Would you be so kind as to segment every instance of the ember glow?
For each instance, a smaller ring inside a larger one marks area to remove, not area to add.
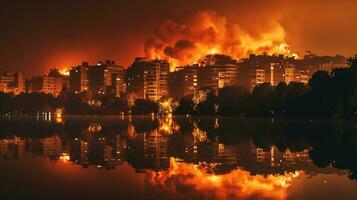
[[[220,175],[208,174],[204,166],[178,162],[173,158],[170,159],[170,168],[166,171],[158,172],[148,171],[146,178],[146,183],[149,189],[154,190],[162,194],[178,196],[183,195],[186,197],[189,196],[193,199],[219,199],[223,200],[230,199],[259,199],[282,200],[287,198],[287,190],[295,179],[301,174],[299,172],[291,173],[287,173],[284,175],[273,175],[263,176],[257,175],[253,176],[249,172],[239,169],[234,170],[228,174]]]
[[[253,53],[258,54],[264,53],[271,54],[282,54],[286,56],[293,56],[298,57],[298,55],[290,50],[290,46],[285,42],[286,33],[281,24],[273,20],[269,27],[258,35],[254,35],[245,30],[237,23],[231,22],[224,16],[219,15],[214,11],[200,11],[191,19],[184,23],[179,23],[172,21],[167,21],[161,25],[154,35],[146,41],[145,48],[146,57],[153,58],[166,59],[175,67],[195,63],[201,58],[209,54],[224,54],[229,55],[235,58],[241,58]]]

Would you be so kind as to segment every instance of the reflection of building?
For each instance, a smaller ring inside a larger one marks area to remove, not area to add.
[[[25,92],[25,78],[23,73],[19,72],[14,72],[6,71],[1,74],[0,75],[0,92],[9,93],[13,93],[16,95],[20,94]]]
[[[272,146],[269,150],[265,151],[264,149],[260,148],[255,148],[256,150],[256,159],[257,163],[261,163],[263,166],[268,167],[279,167],[288,166],[294,164],[298,162],[308,163],[311,162],[310,157],[309,159],[308,151],[307,149],[300,152],[293,152],[288,149],[282,152],[278,150],[276,146]]]
[[[81,134],[81,138],[70,138],[67,134],[63,134],[63,141],[57,134],[44,139],[28,139],[24,140],[19,138],[0,140],[0,155],[5,158],[10,159],[23,157],[26,145],[28,151],[48,157],[53,160],[58,160],[69,161],[75,164],[85,167],[94,165],[100,168],[111,169],[127,161],[138,172],[148,169],[157,171],[166,170],[169,166],[170,157],[175,157],[184,162],[196,164],[204,163],[209,166],[208,173],[225,173],[239,167],[254,174],[281,174],[287,171],[292,171],[316,168],[309,157],[309,149],[298,152],[294,152],[288,149],[280,150],[275,146],[261,148],[254,145],[252,140],[240,138],[239,142],[235,145],[229,145],[220,141],[218,136],[214,137],[208,129],[202,130],[194,123],[188,127],[181,124],[181,121],[170,121],[155,121],[147,120],[151,124],[139,122],[128,123],[120,128],[109,126],[105,123],[96,125],[102,127],[102,131],[95,134],[89,134],[87,124],[83,125],[77,132]],[[175,128],[178,124],[182,125],[180,129]]]
[[[14,137],[13,139],[8,139],[0,140],[0,156],[1,156],[6,159],[21,159],[24,157],[25,147],[25,141],[18,137]]]
[[[89,163],[88,158],[88,142],[75,138],[73,142],[72,140],[70,143],[70,153],[71,151],[70,157],[71,161],[78,164],[82,165],[84,167],[88,166]]]
[[[43,148],[43,154],[44,156],[48,156],[51,160],[58,160],[58,159],[61,154],[63,150],[62,143],[60,138],[58,135],[54,135],[54,136],[43,139],[41,139],[41,141]]]
[[[144,151],[144,155],[145,163],[148,168],[157,169],[155,170],[163,169],[167,169],[169,166],[168,142],[167,139],[169,139],[158,131],[156,130],[145,134]]]

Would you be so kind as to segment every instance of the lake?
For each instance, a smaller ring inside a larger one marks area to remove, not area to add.
[[[357,121],[329,120],[294,120],[203,117],[199,118],[189,117],[160,118],[156,117],[106,116],[41,116],[25,117],[1,117],[0,122],[0,191],[1,199],[167,199],[220,199],[224,200],[233,199],[306,200],[304,199],[353,200],[357,199]]]

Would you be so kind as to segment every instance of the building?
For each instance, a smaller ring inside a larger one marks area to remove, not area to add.
[[[89,91],[95,94],[104,94],[111,93],[115,95],[115,96],[119,96],[126,91],[125,72],[124,67],[115,64],[115,62],[110,60],[106,60],[105,62],[99,62],[93,66],[89,66],[88,62],[83,62],[81,66],[73,67],[70,71],[70,91],[77,93],[85,91]]]
[[[50,94],[56,97],[61,93],[63,86],[63,81],[61,77],[55,77],[47,76],[43,76],[42,79],[43,82],[42,87],[42,93],[49,94]]]
[[[70,71],[69,83],[69,87],[70,91],[77,93],[79,93],[87,90],[88,89],[87,70],[88,66],[88,62],[83,62],[82,65],[75,67],[73,67]]]
[[[144,99],[144,89],[143,91],[144,85],[144,69],[147,61],[146,58],[142,58],[137,57],[139,58],[135,58],[135,60],[131,66],[127,69],[127,90],[128,94],[135,96],[135,98]]]
[[[184,96],[185,96],[193,94],[198,91],[199,88],[198,83],[198,73],[199,69],[197,65],[193,65],[195,66],[189,66],[184,68],[183,72],[184,80],[183,78]]]
[[[256,85],[264,83],[266,80],[266,71],[265,69],[257,68],[256,69],[252,69],[250,74],[249,77],[250,77],[248,85],[249,90],[253,90],[253,89]]]
[[[176,71],[170,72],[169,75],[169,83],[168,81],[169,92],[170,96],[177,98],[181,98],[181,97],[185,96],[184,87],[184,68],[180,67],[176,67]]]
[[[47,75],[35,77],[32,77],[30,81],[29,82],[29,90],[28,88],[29,93],[37,92],[40,93],[50,94],[56,97],[61,93],[64,88],[68,88],[69,82],[67,77],[60,74],[57,69],[51,69]]]
[[[296,72],[295,66],[287,63],[283,65],[284,64],[278,63],[270,63],[270,67],[264,66],[266,67],[251,67],[250,72],[248,84],[248,89],[252,91],[254,87],[259,84],[265,83],[269,83],[273,86],[277,85],[281,82],[288,84],[291,82],[300,82],[300,79],[304,81],[309,77],[301,76],[297,77],[298,74]]]
[[[319,70],[331,72],[333,69],[340,68],[344,68],[348,67],[348,65],[344,63],[339,63],[330,62],[322,64],[321,64],[319,68]]]
[[[205,67],[201,68],[200,68],[198,76],[199,77],[198,82],[200,88],[219,89],[228,86],[236,85],[237,84],[237,80],[238,70],[236,65],[230,64],[225,64],[223,65],[209,65]]]
[[[160,98],[169,94],[168,81],[169,83],[169,72],[170,66],[168,62],[163,60],[148,60],[145,58],[136,58],[134,62],[131,66],[127,71],[127,90],[129,94],[135,96],[135,98],[144,99],[149,99],[155,101],[159,100]]]
[[[6,93],[13,93],[16,95],[20,94],[25,92],[25,78],[23,73],[19,72],[4,71],[0,76],[0,91]]]
[[[169,71],[170,67],[169,63],[163,60],[152,60],[154,61],[147,62],[144,68],[144,98],[156,101],[160,99],[160,98],[164,96],[168,96],[169,92],[168,89]]]
[[[116,65],[114,61],[109,61],[108,59],[105,63],[104,78],[104,85],[106,88],[107,92],[111,92],[113,94],[118,97],[122,95],[121,94],[126,92],[126,82],[125,80],[126,72],[123,66],[117,65]]]
[[[310,70],[296,70],[294,76],[294,80],[295,82],[299,82],[305,84],[305,85],[308,84],[310,77],[311,79],[312,74]]]
[[[99,94],[105,94],[105,72],[106,68],[105,67],[102,63],[98,63],[97,66],[89,66],[86,70],[86,74],[88,82],[88,90],[92,92],[94,94],[98,93]]]

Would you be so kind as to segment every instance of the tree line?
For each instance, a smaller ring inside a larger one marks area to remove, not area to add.
[[[331,72],[323,71],[319,71],[314,74],[309,81],[308,85],[296,82],[291,82],[288,84],[282,82],[275,86],[271,86],[270,83],[257,84],[251,92],[244,88],[239,86],[233,86],[225,87],[217,91],[208,91],[201,97],[197,97],[203,101],[195,101],[195,96],[188,96],[181,99],[178,107],[175,111],[175,115],[210,115],[233,116],[270,117],[290,117],[313,118],[328,118],[332,117],[353,118],[357,116],[357,58],[356,56],[349,59],[349,67],[335,69]]]

